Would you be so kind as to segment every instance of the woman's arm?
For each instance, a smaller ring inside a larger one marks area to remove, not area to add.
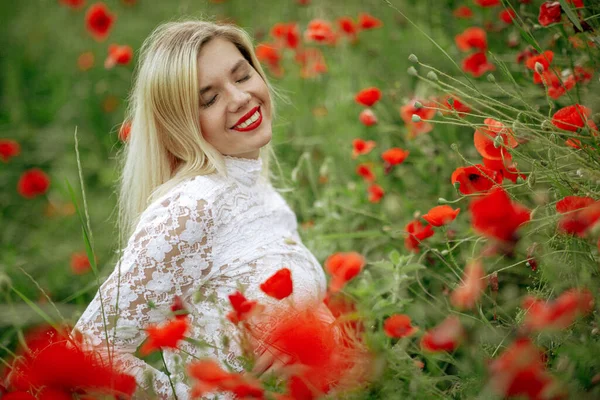
[[[166,374],[153,368],[133,354],[146,337],[144,330],[149,324],[159,323],[168,318],[171,305],[176,295],[188,303],[193,290],[202,285],[212,267],[212,217],[205,201],[196,199],[185,193],[178,193],[157,204],[151,206],[144,214],[129,242],[119,263],[82,316],[75,328],[86,335],[96,350],[106,357],[114,358],[116,368],[135,376],[139,386],[156,393],[152,398],[174,398],[170,382]],[[178,400],[188,399],[188,387],[180,382],[175,384]],[[154,375],[152,388],[148,387],[148,374]]]

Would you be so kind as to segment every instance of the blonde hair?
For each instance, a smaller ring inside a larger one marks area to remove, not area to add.
[[[150,203],[161,196],[178,183],[191,176],[209,174],[215,172],[226,174],[223,156],[202,137],[199,121],[199,110],[200,106],[197,59],[202,46],[216,37],[221,37],[233,43],[266,83],[272,98],[277,94],[269,83],[254,52],[252,41],[248,34],[239,27],[196,20],[166,23],[155,29],[142,45],[134,86],[130,95],[127,120],[131,123],[131,132],[122,152],[122,171],[119,183],[119,198],[118,202],[120,230],[123,239],[132,234],[140,216]],[[269,144],[260,151],[263,164],[263,174],[268,178],[268,165],[272,149]],[[275,111],[272,100],[272,116]]]

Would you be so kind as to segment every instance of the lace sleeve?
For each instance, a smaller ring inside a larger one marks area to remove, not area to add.
[[[179,296],[185,301],[190,299],[191,292],[205,281],[212,267],[212,248],[211,235],[213,226],[212,215],[205,201],[194,198],[193,194],[180,192],[152,205],[144,214],[129,242],[115,270],[101,287],[97,295],[74,328],[90,338],[95,349],[105,356],[111,355],[121,370],[135,376],[139,387],[145,389],[145,393],[136,392],[136,398],[147,398],[148,393],[154,392],[151,398],[174,398],[170,382],[166,374],[153,368],[142,360],[133,355],[146,336],[143,329],[150,324],[160,323],[165,320],[175,295]],[[178,400],[188,399],[189,388],[181,382],[175,382]],[[147,384],[149,372],[154,375],[152,387]]]

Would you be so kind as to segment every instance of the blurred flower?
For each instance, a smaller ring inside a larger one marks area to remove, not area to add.
[[[257,58],[260,62],[265,63],[273,75],[279,77],[283,76],[283,69],[280,64],[281,56],[277,48],[269,44],[265,43],[261,43],[256,47],[255,51]]]
[[[533,331],[539,331],[545,329],[550,329],[559,330],[564,329],[571,325],[579,315],[585,315],[593,311],[594,299],[590,291],[586,289],[571,289],[566,291],[553,301],[548,301],[529,296],[524,299],[522,306],[526,313],[523,325],[525,329]]]
[[[10,139],[0,139],[0,160],[4,162],[8,162],[11,158],[19,155],[21,150],[19,143],[14,140]]]
[[[479,77],[486,72],[495,70],[495,66],[488,62],[486,54],[482,52],[477,52],[479,53],[474,53],[463,60],[462,65],[463,71],[470,73],[474,77]]]
[[[405,105],[400,108],[400,115],[407,126],[409,130],[409,137],[413,138],[418,135],[430,132],[433,128],[432,124],[423,120],[430,120],[436,115],[435,103],[428,101],[420,101],[416,99],[412,99]],[[417,116],[417,121],[413,118],[413,114]]]
[[[471,108],[467,105],[462,102],[458,97],[449,95],[444,98],[443,105],[450,110],[455,110],[461,118],[465,116],[465,114],[470,112]]]
[[[85,0],[59,0],[59,3],[63,5],[67,6],[74,9],[78,9],[82,7],[85,3]]]
[[[507,348],[501,356],[491,362],[489,366],[490,384],[494,391],[499,395],[503,397],[514,397],[525,398],[530,400],[549,399],[557,400],[563,396],[556,397],[552,393],[554,384],[553,379],[550,374],[546,371],[542,354],[534,345],[529,338],[519,338]]]
[[[500,0],[474,0],[477,5],[484,7],[493,7],[499,5],[500,5]]]
[[[119,104],[119,98],[113,95],[107,95],[102,101],[102,108],[105,113],[109,113],[114,112],[117,108]]]
[[[483,121],[486,127],[480,127],[475,130],[474,137],[474,145],[479,154],[484,158],[495,160],[501,160],[506,158],[508,153],[507,148],[514,148],[518,146],[518,143],[515,138],[512,130],[507,127],[501,122],[491,118],[487,118]],[[496,146],[498,135],[503,145]]]
[[[357,138],[352,141],[353,148],[352,157],[354,159],[358,157],[359,155],[363,155],[367,154],[372,151],[372,149],[376,146],[376,142],[371,140],[367,141]]]
[[[415,253],[420,253],[420,248],[419,246],[422,241],[434,235],[434,232],[431,225],[424,226],[419,220],[415,219],[407,224],[404,229],[408,234],[406,238],[404,243],[406,249]]]
[[[91,265],[86,252],[78,252],[72,254],[70,264],[71,269],[74,274],[79,275],[87,273],[91,269]]]
[[[467,6],[464,5],[457,8],[453,11],[453,15],[458,18],[468,19],[473,17],[473,11]]]
[[[86,71],[92,68],[95,62],[95,58],[94,54],[90,51],[88,51],[80,54],[77,61],[78,68],[82,71]]]
[[[554,23],[560,22],[562,9],[561,10],[560,2],[556,1],[547,1],[541,4],[538,17],[538,22],[543,26],[547,26]]]
[[[466,167],[459,167],[452,173],[451,182],[454,185],[457,181],[460,185],[458,190],[465,195],[484,192],[489,190],[496,185],[502,183],[502,176],[495,171],[481,164],[475,164],[477,165]]]
[[[451,304],[456,308],[460,310],[470,309],[474,308],[475,304],[480,298],[487,285],[487,279],[484,279],[485,273],[481,262],[477,260],[470,263],[465,267],[462,283],[453,291],[450,297]]]
[[[108,35],[113,24],[116,18],[114,14],[110,13],[104,2],[99,2],[92,5],[88,10],[85,17],[86,23],[86,27],[89,33],[98,41],[104,40]]]
[[[237,324],[248,319],[261,312],[265,308],[256,301],[251,301],[245,298],[243,294],[237,291],[233,294],[228,296],[233,309],[227,316],[227,317],[232,323]]]
[[[524,50],[519,53],[518,53],[516,61],[519,63],[525,62],[530,58],[538,54],[537,50],[536,50],[530,46],[527,46]]]
[[[506,242],[516,242],[518,238],[516,231],[530,220],[530,210],[520,204],[512,202],[505,191],[500,187],[494,189],[487,194],[473,200],[469,206],[472,217],[472,225],[475,230],[485,236]]]
[[[583,84],[586,84],[590,82],[592,78],[594,73],[594,69],[592,68],[579,66],[575,66],[574,71],[575,78],[576,82],[579,82]]]
[[[310,21],[304,34],[305,41],[313,41],[319,43],[334,45],[337,41],[337,36],[333,30],[330,22],[322,19],[314,19]]]
[[[451,222],[456,218],[460,211],[460,208],[454,209],[448,205],[440,205],[432,208],[425,214],[421,217],[425,220],[431,225],[437,227],[447,224]]]
[[[375,176],[369,164],[363,163],[358,165],[356,169],[356,173],[363,178],[366,182],[371,182],[375,180]]]
[[[366,126],[372,126],[376,124],[378,122],[375,113],[370,108],[366,108],[359,114],[359,118],[360,122],[364,124]]]
[[[382,153],[382,158],[384,161],[384,170],[386,174],[389,173],[394,166],[399,165],[403,163],[410,153],[409,151],[399,148],[395,147],[389,149]]]
[[[357,34],[359,31],[359,27],[350,16],[346,16],[338,18],[337,23],[341,31],[353,40],[353,41],[357,39]]]
[[[347,282],[351,280],[361,272],[366,262],[363,256],[356,252],[337,252],[328,257],[325,263],[325,268],[331,276],[329,290],[334,293],[340,291],[345,286]]]
[[[563,95],[574,87],[576,83],[575,77],[572,73],[567,76],[562,78],[561,79],[555,71],[549,71],[542,72],[541,79],[544,84],[547,88],[549,96],[554,99],[557,99]]]
[[[133,57],[133,50],[130,46],[126,45],[121,45],[113,44],[108,47],[108,55],[103,66],[107,69],[113,68],[116,65],[126,65],[130,63]]]
[[[43,194],[47,191],[50,185],[50,179],[46,173],[37,168],[33,168],[24,172],[19,179],[17,187],[18,192],[22,197],[30,199]]]
[[[568,4],[573,4],[575,8],[581,8],[585,7],[583,0],[566,0]]]
[[[516,16],[514,10],[510,9],[506,9],[502,11],[501,11],[499,15],[500,19],[507,24],[512,24]]]
[[[591,111],[588,107],[577,104],[569,106],[567,106],[560,109],[552,115],[552,124],[556,126],[557,128],[573,132],[576,132],[579,128],[583,128],[586,124],[593,129],[597,129],[592,121],[588,119],[591,115]]]
[[[385,194],[385,193],[382,187],[376,184],[371,184],[368,188],[369,196],[368,200],[372,203],[379,203]]]
[[[185,335],[191,326],[188,318],[176,318],[166,322],[165,324],[159,326],[157,325],[150,325],[145,329],[148,335],[148,337],[141,347],[139,351],[142,356],[146,356],[155,351],[165,349],[163,348],[177,349],[179,341],[183,340]]]
[[[367,107],[371,107],[378,102],[381,98],[381,92],[378,88],[374,87],[371,87],[360,90],[355,96],[355,101],[359,104],[363,105]]]
[[[328,70],[323,54],[320,49],[316,48],[309,48],[302,50],[298,50],[296,53],[295,60],[302,65],[301,72],[301,78],[311,78],[327,72]]]
[[[394,314],[386,319],[384,322],[383,328],[386,335],[393,338],[400,338],[407,337],[411,336],[418,331],[418,328],[411,326],[411,319],[408,315],[402,314]]]
[[[503,159],[491,159],[483,158],[483,162],[484,166],[498,173],[503,179],[507,179],[516,184],[518,178],[520,177],[525,180],[527,176],[520,174],[515,165],[512,161],[512,157],[510,153],[506,153]]]
[[[568,196],[560,200],[556,205],[557,212],[564,214],[560,220],[558,226],[561,232],[577,235],[583,237],[594,225],[600,221],[600,201],[597,201],[590,197]]]
[[[532,56],[527,59],[525,63],[527,68],[534,71],[534,83],[539,84],[537,83],[542,83],[542,78],[541,74],[549,69],[550,64],[552,61],[554,56],[554,52],[548,50],[540,54]],[[541,66],[543,71],[539,72],[536,69],[536,65],[538,62]]]
[[[293,289],[293,285],[291,277],[291,273],[290,269],[286,268],[282,268],[260,285],[260,289],[267,295],[276,299],[281,300],[287,297],[292,293]]]
[[[276,23],[272,28],[270,32],[271,36],[277,40],[279,44],[285,47],[292,49],[297,49],[300,42],[300,35],[299,31],[298,24],[294,22],[288,23]]]
[[[450,352],[454,351],[458,346],[462,340],[464,335],[464,330],[457,316],[451,315],[438,325],[425,333],[421,340],[421,348],[426,351],[433,352],[441,352],[445,351]]]
[[[365,12],[359,14],[358,19],[358,25],[359,25],[361,29],[366,30],[378,28],[382,26],[383,26],[383,22],[377,18],[367,13],[363,13]]]
[[[177,319],[186,319],[189,313],[187,309],[186,309],[180,296],[175,296],[172,304],[170,308],[172,313],[174,313],[174,317]]]
[[[192,398],[198,398],[215,391],[224,392],[230,392],[241,398],[263,398],[264,391],[258,382],[255,382],[252,378],[244,376],[241,374],[228,372],[222,369],[216,361],[208,359],[195,361],[187,365],[186,369],[189,376],[195,380],[191,393]]]
[[[131,122],[129,121],[124,121],[121,126],[119,132],[118,136],[121,141],[125,142],[128,140],[131,130]]]
[[[464,51],[468,51],[472,49],[477,49],[483,51],[487,50],[487,39],[486,32],[482,29],[478,27],[469,27],[462,33],[455,36],[455,41],[457,46],[459,50]]]

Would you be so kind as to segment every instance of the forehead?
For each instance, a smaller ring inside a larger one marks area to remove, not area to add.
[[[231,42],[225,39],[217,37],[205,44],[200,51],[198,58],[198,73],[201,84],[210,83],[211,79],[215,79],[221,76],[227,76],[235,65],[240,60],[244,60],[243,56],[236,46]]]

